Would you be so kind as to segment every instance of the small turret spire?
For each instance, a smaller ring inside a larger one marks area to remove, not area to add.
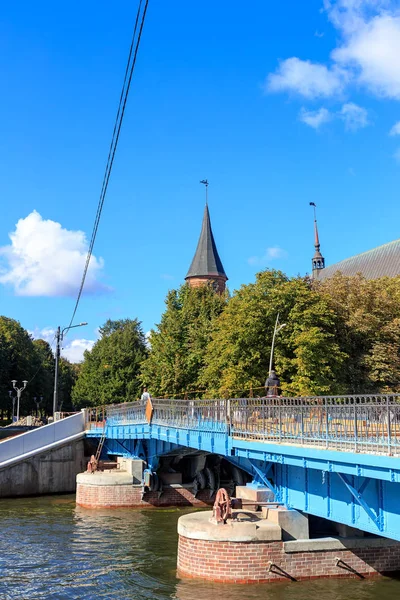
[[[320,251],[320,246],[318,230],[316,214],[316,205],[314,202],[310,202],[310,206],[313,206],[314,214],[314,242],[315,250],[314,255],[312,259],[312,274],[314,279],[319,277],[319,271],[325,268],[325,260]]]

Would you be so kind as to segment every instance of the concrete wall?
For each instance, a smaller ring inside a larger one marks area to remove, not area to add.
[[[25,454],[39,451],[46,446],[59,443],[69,437],[75,436],[84,432],[85,424],[84,412],[81,412],[56,422],[40,427],[17,436],[0,442],[0,469],[3,465],[1,464],[7,461],[18,460]]]
[[[4,466],[0,466],[0,498],[68,492],[74,492],[76,488],[76,475],[86,469],[86,462],[84,456],[84,441],[82,437],[36,453],[17,462]]]

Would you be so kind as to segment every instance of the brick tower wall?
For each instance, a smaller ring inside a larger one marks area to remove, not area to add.
[[[186,280],[189,286],[195,288],[200,287],[210,282],[215,284],[217,292],[221,294],[225,291],[226,285],[226,278],[222,276],[200,276],[196,277],[188,277]]]

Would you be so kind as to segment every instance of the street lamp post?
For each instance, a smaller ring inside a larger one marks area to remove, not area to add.
[[[275,340],[276,336],[282,328],[286,326],[286,323],[279,324],[279,314],[278,312],[275,324],[272,342],[271,347],[270,359],[269,370],[269,375],[271,375],[272,368],[273,364],[273,359]]]
[[[62,331],[59,325],[56,332],[56,341],[55,364],[54,391],[53,398],[53,419],[55,419],[55,413],[57,412],[58,396],[58,371],[60,355],[61,343],[63,339],[65,333],[72,328],[83,326],[87,325],[87,322],[82,322],[82,323],[64,328]]]
[[[9,390],[9,396],[12,401],[12,423],[14,422],[15,406],[16,396],[12,396],[12,390]]]
[[[17,422],[19,420],[20,402],[21,395],[22,393],[25,389],[28,383],[27,379],[23,381],[23,387],[21,388],[17,388],[16,386],[17,382],[16,380],[12,380],[13,388],[17,393],[17,413],[16,417]]]

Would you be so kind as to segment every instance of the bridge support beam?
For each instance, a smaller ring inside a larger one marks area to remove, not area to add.
[[[363,493],[370,482],[370,478],[365,478],[362,484],[358,490],[350,483],[347,476],[339,473],[338,475],[339,477],[350,492],[355,501],[362,507],[369,517],[376,525],[381,532],[383,529],[383,524],[379,514],[375,514],[368,504],[363,498]]]

